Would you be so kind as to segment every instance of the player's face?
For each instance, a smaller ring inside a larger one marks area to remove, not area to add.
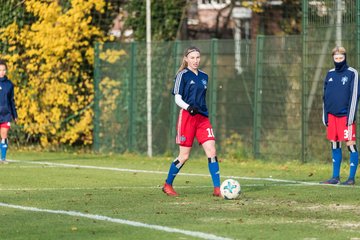
[[[6,74],[6,69],[5,65],[0,65],[0,78],[4,77]]]
[[[345,60],[345,56],[342,54],[335,54],[333,57],[334,61],[338,63],[344,61]]]
[[[188,68],[191,70],[197,70],[199,66],[200,60],[200,53],[196,51],[189,53],[185,58],[185,59],[188,64]]]

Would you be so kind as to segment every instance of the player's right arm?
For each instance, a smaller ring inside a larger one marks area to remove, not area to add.
[[[172,93],[175,97],[175,102],[179,107],[185,109],[186,111],[189,106],[190,105],[183,100],[184,89],[184,85],[185,83],[183,79],[183,74],[187,71],[185,70],[181,70],[176,76],[174,82],[174,87]]]
[[[175,94],[175,102],[179,107],[184,109],[187,110],[189,106],[189,104],[188,104],[184,101],[183,100],[181,95],[179,94]]]
[[[177,74],[175,78],[175,82],[172,94],[175,95],[175,103],[181,108],[188,111],[192,116],[196,115],[199,111],[198,108],[191,105],[184,101],[183,96],[183,95],[186,94],[185,89],[184,91],[186,83],[185,80],[183,78],[183,74],[187,72],[189,70],[185,69],[184,69]]]
[[[188,104],[184,101],[183,100],[181,95],[177,94],[175,96],[175,101],[178,106],[186,110],[193,116],[194,116],[199,113],[199,112],[198,108],[195,107]]]

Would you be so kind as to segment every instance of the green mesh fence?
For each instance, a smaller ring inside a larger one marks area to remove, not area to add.
[[[288,159],[300,159],[302,150],[301,141],[301,72],[302,69],[301,62],[302,49],[301,38],[298,36],[276,37],[272,36],[258,36],[257,47],[256,79],[254,129],[254,152],[255,156],[283,158]]]
[[[359,1],[305,1],[303,3],[303,34],[295,36],[258,36],[256,40],[252,40],[237,42],[230,40],[179,41],[152,44],[152,126],[153,130],[152,143],[154,154],[174,153],[178,150],[175,141],[175,126],[179,109],[175,104],[171,92],[174,77],[182,57],[183,50],[192,44],[202,49],[201,69],[208,73],[210,80],[207,103],[218,144],[219,154],[238,158],[256,156],[254,157],[309,161],[329,159],[329,145],[325,135],[325,128],[322,124],[322,106],[323,80],[329,68],[333,68],[331,49],[337,44],[343,45],[348,50],[348,63],[357,69],[359,65]],[[94,149],[98,151],[133,152],[147,153],[146,76],[146,43],[109,43],[98,45],[96,49],[95,80],[96,97],[95,95]]]
[[[96,51],[98,54],[96,60],[95,76],[96,100],[96,127],[94,143],[96,149],[101,150],[120,152],[129,151],[146,152],[147,145],[146,114],[146,45],[139,43],[131,43],[129,44],[108,44],[97,46]],[[154,52],[153,59],[154,63],[153,68],[153,93],[152,97],[153,101],[153,114],[154,129],[153,127],[154,141],[161,139],[155,146],[154,152],[163,152],[168,148],[167,141],[169,133],[167,134],[170,123],[169,105],[171,101],[169,93],[169,89],[171,84],[170,77],[174,73],[173,44],[171,43],[158,45],[153,45]],[[121,55],[116,60],[107,58],[117,54]],[[166,57],[162,54],[171,53]]]
[[[211,80],[207,97],[207,102],[210,112],[210,118],[214,126],[216,137],[224,146],[235,144],[231,141],[226,142],[231,136],[238,140],[236,148],[241,145],[247,146],[251,155],[253,113],[252,108],[254,85],[254,65],[255,59],[251,58],[255,49],[251,43],[239,43],[244,51],[240,54],[244,57],[241,62],[243,70],[239,75],[234,67],[235,57],[234,51],[235,45],[234,41],[205,40],[207,41],[156,43],[152,44],[152,105],[153,153],[160,154],[175,150],[175,127],[179,108],[175,106],[173,97],[171,93],[174,78],[181,61],[184,49],[191,45],[197,45],[202,50],[201,69],[208,73]],[[94,148],[99,151],[113,151],[117,152],[132,151],[145,153],[147,149],[146,100],[146,43],[108,43],[96,46],[95,85],[95,111]],[[113,57],[120,52],[125,53],[116,59]]]

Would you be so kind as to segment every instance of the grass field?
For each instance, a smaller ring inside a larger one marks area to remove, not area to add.
[[[331,163],[323,164],[290,162],[282,163],[249,160],[241,162],[223,160],[220,164],[222,180],[231,176],[238,179],[242,187],[241,197],[237,200],[225,200],[211,196],[212,191],[211,180],[208,174],[206,159],[191,159],[183,168],[174,185],[180,196],[175,198],[169,197],[161,192],[161,187],[166,177],[167,171],[172,159],[163,157],[149,158],[129,155],[113,156],[65,153],[38,153],[20,152],[10,154],[11,163],[7,165],[0,165],[0,239],[184,239],[360,239],[360,185],[351,187],[318,185],[318,182],[329,177],[331,172]],[[342,170],[343,181],[348,173],[348,166],[344,162]]]

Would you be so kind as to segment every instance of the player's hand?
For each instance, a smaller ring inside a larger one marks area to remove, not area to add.
[[[198,113],[199,113],[198,109],[197,108],[193,106],[189,106],[187,109],[187,110],[190,114],[190,115],[194,116]]]

